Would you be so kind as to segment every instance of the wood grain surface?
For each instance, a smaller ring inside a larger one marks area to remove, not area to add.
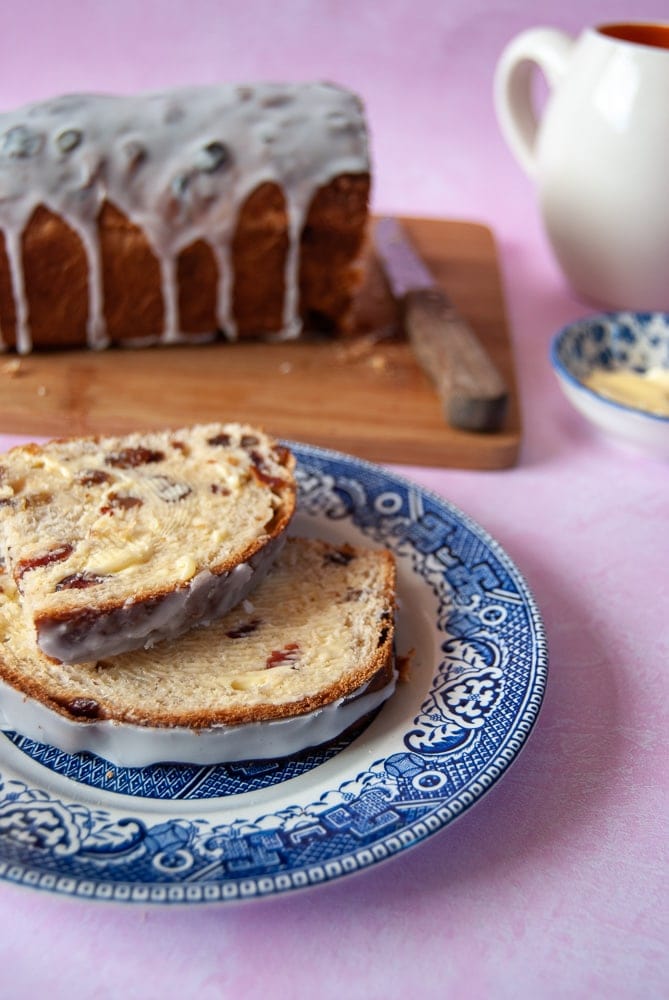
[[[0,432],[44,436],[117,432],[214,420],[246,420],[286,439],[334,448],[372,461],[498,470],[516,462],[522,433],[513,357],[493,235],[487,227],[467,222],[426,219],[404,219],[409,234],[437,278],[489,350],[511,389],[510,405],[503,428],[491,434],[455,430],[445,423],[439,398],[398,326],[396,312],[378,265],[374,260],[358,308],[359,336],[337,341],[318,339],[275,344],[215,342],[207,345],[42,353],[19,358],[8,354],[0,358]]]

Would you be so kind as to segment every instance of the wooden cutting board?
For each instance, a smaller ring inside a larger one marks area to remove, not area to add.
[[[521,430],[512,350],[506,318],[494,239],[488,227],[464,222],[408,218],[405,222],[410,236],[439,281],[488,348],[511,387],[511,400],[505,426],[497,433],[473,433],[452,429],[444,422],[437,396],[398,328],[395,308],[378,265],[374,263],[357,311],[360,336],[345,341],[315,340],[275,344],[241,343],[108,350],[104,352],[74,351],[0,357],[0,432],[45,436],[116,432],[213,420],[250,421],[283,438],[326,446],[378,462],[488,469],[510,467],[517,459]]]

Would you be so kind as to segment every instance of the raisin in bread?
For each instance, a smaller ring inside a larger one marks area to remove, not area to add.
[[[7,576],[0,600],[0,706],[5,726],[69,752],[88,750],[124,766],[139,766],[166,760],[203,763],[283,756],[334,738],[374,710],[393,693],[395,682],[394,655],[395,564],[390,552],[333,545],[317,540],[291,538],[252,597],[206,628],[193,630],[174,642],[77,665],[58,664],[41,654],[16,607],[16,588]]]
[[[277,555],[296,505],[293,454],[258,429],[240,424],[209,424],[175,430],[131,434],[126,436],[75,438],[17,447],[0,457],[0,552],[19,592],[22,608],[43,652],[57,660],[74,662],[110,655],[175,636],[220,616],[249,593]]]
[[[210,339],[218,333],[226,337],[296,337],[303,327],[339,331],[350,325],[352,303],[361,278],[363,246],[367,229],[370,174],[366,123],[360,99],[340,86],[308,82],[287,84],[219,85],[128,96],[71,94],[0,115],[0,347],[18,349],[147,344]]]

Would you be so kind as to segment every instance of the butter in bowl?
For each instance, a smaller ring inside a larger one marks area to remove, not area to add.
[[[584,317],[562,328],[554,337],[551,344],[550,360],[564,393],[577,410],[601,430],[620,442],[658,458],[669,459],[669,313],[620,311],[600,313]]]

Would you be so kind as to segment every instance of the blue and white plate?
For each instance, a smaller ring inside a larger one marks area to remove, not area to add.
[[[377,466],[334,452],[295,444],[300,493],[294,532],[341,541],[388,546],[398,561],[398,654],[411,656],[410,677],[364,730],[332,745],[287,759],[203,767],[174,764],[122,769],[90,754],[66,754],[12,732],[0,733],[0,878],[75,897],[140,903],[189,904],[259,898],[332,881],[402,853],[443,828],[473,805],[503,774],[525,742],[539,711],[546,683],[547,653],[541,617],[523,578],[503,550],[475,523],[441,498]]]
[[[669,416],[645,409],[642,402],[635,406],[620,402],[592,388],[588,383],[589,377],[598,372],[620,372],[641,376],[650,372],[663,375],[665,382],[669,375],[669,313],[620,311],[599,313],[581,318],[558,331],[551,341],[550,361],[564,394],[577,410],[600,430],[626,447],[645,452],[657,458],[669,459]]]

